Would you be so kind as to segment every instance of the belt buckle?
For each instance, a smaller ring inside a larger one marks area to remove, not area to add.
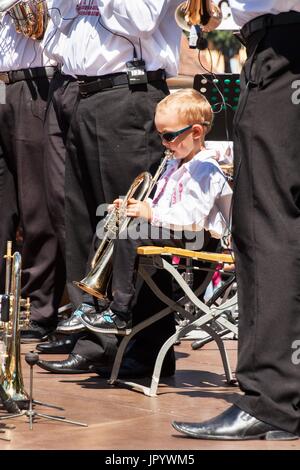
[[[5,82],[3,83],[8,84],[10,83],[9,74],[7,72],[3,72],[1,73],[0,74],[0,81]]]
[[[85,83],[85,81],[81,80],[77,80],[79,88],[79,92],[81,96],[86,97],[88,94],[88,92],[81,90],[81,85],[84,85]]]

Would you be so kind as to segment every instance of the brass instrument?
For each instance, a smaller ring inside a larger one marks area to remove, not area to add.
[[[172,157],[172,152],[166,149],[165,155],[153,178],[148,172],[143,172],[135,178],[126,195],[119,210],[115,209],[106,217],[104,228],[106,232],[95,254],[91,263],[91,270],[85,278],[78,282],[74,282],[75,285],[84,291],[100,299],[107,298],[107,289],[112,272],[112,257],[114,245],[114,241],[115,236],[127,228],[132,219],[131,217],[124,217],[123,215],[126,211],[128,200],[133,197],[138,200],[144,200],[148,198],[158,179],[163,171],[168,160]]]
[[[220,24],[222,20],[222,13],[220,8],[211,0],[189,0],[182,3],[176,8],[175,15],[175,19],[179,27],[184,30],[190,31],[192,25],[200,25],[203,32],[208,32],[212,31],[217,28]]]
[[[232,184],[234,180],[234,169],[233,164],[220,164],[220,166],[229,184]]]
[[[43,0],[29,0],[25,1],[17,0],[0,0],[0,14],[4,14],[9,11],[15,25],[16,31],[23,34],[27,37],[35,40],[42,39],[48,23],[48,12],[46,2]]]
[[[24,307],[26,316],[25,323],[29,323],[30,307],[30,303],[29,298],[25,299],[21,299],[21,257],[20,253],[16,252],[12,255],[12,241],[7,242],[6,263],[5,294],[1,296],[1,331],[2,350],[0,355],[1,359],[0,382],[8,396],[19,404],[20,407],[27,403],[29,398],[27,393],[24,388],[21,365],[20,346],[20,323],[21,307]]]

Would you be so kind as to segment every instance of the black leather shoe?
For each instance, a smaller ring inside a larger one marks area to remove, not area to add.
[[[80,320],[81,315],[85,314],[89,314],[94,315],[96,312],[94,307],[90,305],[85,303],[81,303],[68,319],[62,321],[58,323],[56,330],[59,333],[69,334],[86,330],[85,326]]]
[[[127,357],[123,361],[119,371],[118,378],[123,379],[150,377],[152,376],[154,369],[154,365],[148,365],[144,364],[133,358]],[[90,370],[97,373],[102,378],[110,378],[112,369],[112,367],[102,367],[90,366]],[[161,377],[172,377],[175,373],[175,366],[163,365],[161,373]]]
[[[131,319],[128,322],[123,320],[109,308],[100,314],[84,314],[79,318],[82,323],[88,330],[99,333],[106,333],[120,335],[128,335],[132,332]]]
[[[71,353],[80,335],[67,335],[69,336],[62,337],[50,342],[41,343],[36,345],[36,349],[41,353],[50,354],[67,354]]]
[[[24,329],[21,329],[20,335],[21,341],[21,343],[30,343],[34,342],[45,341],[47,340],[49,335],[53,333],[55,331],[56,325],[48,325],[50,326],[39,324],[38,322],[31,320],[29,323],[28,328]]]
[[[37,364],[43,369],[50,372],[54,373],[69,374],[74,374],[91,373],[90,366],[92,366],[93,364],[91,361],[77,354],[71,353],[67,359],[62,361],[49,361],[39,360]],[[96,366],[100,367],[103,364],[94,364]]]
[[[276,428],[255,418],[234,405],[218,416],[202,423],[187,423],[174,421],[172,425],[176,430],[188,436],[199,439],[218,440],[252,440],[256,439],[275,440],[294,440],[300,437],[293,434]]]

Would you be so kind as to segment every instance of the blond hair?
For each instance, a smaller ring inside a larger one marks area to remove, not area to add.
[[[212,126],[213,120],[213,114],[211,106],[205,96],[196,90],[194,89],[183,89],[172,93],[159,102],[156,108],[156,112],[160,112],[167,108],[173,108],[175,113],[176,111],[179,118],[188,125],[191,124],[200,124],[205,126],[205,135],[209,132]]]

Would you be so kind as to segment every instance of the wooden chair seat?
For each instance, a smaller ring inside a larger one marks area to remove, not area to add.
[[[234,263],[234,259],[233,255],[229,254],[217,253],[213,253],[201,251],[195,251],[184,249],[169,247],[162,247],[145,246],[137,248],[137,253],[144,256],[161,255],[172,255],[186,258],[190,258],[204,261],[220,263],[226,263],[230,264]]]

